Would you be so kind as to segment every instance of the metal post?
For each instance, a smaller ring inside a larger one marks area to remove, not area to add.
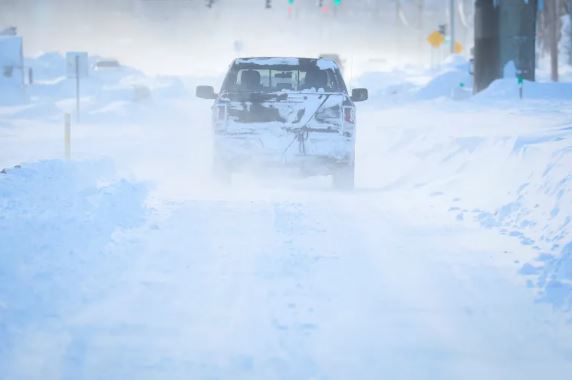
[[[450,0],[450,40],[451,38],[450,45],[450,52],[451,54],[455,54],[455,49],[456,27],[455,23],[456,9],[456,4],[455,0]]]
[[[549,43],[551,62],[551,80],[555,82],[559,82],[558,43],[558,36],[560,24],[559,13],[559,7],[560,5],[558,0],[554,0],[546,4],[548,15],[549,23],[548,27],[549,31]]]
[[[425,52],[426,52],[425,47],[425,36],[424,25],[425,7],[424,0],[418,0],[418,11],[419,19],[418,17],[419,39],[419,49],[420,59],[419,61],[424,67],[426,62],[425,59],[426,59]]]
[[[568,61],[569,65],[572,65],[572,0],[568,0],[568,6],[569,24],[568,35],[569,33],[568,39],[569,43],[568,50]]]
[[[64,119],[64,138],[65,154],[65,158],[66,160],[70,160],[71,156],[71,115],[68,113],[66,113]]]
[[[76,87],[76,122],[79,123],[80,121],[80,60],[79,55],[75,55],[75,65]]]

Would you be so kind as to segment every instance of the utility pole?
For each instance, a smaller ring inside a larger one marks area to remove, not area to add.
[[[401,57],[401,41],[402,43],[401,37],[402,33],[401,32],[401,22],[400,18],[401,8],[401,0],[395,0],[395,28],[396,38],[394,38],[395,48],[395,53],[397,57]]]
[[[569,40],[568,53],[568,62],[572,67],[572,0],[568,0],[568,7],[569,25],[568,31],[569,35],[568,42]]]
[[[424,59],[425,55],[425,47],[426,45],[424,25],[425,11],[425,0],[417,0],[418,12],[418,19],[419,41],[419,62],[424,65],[426,63]]]
[[[560,4],[559,0],[552,0],[545,3],[548,20],[548,39],[551,62],[551,80],[555,82],[559,80],[558,46],[560,23],[559,14],[560,16]]]
[[[520,0],[502,0],[499,5],[500,11],[499,25],[500,37],[500,69],[502,73],[506,64],[512,61],[517,70],[517,74],[524,79],[531,81],[535,81],[536,57],[536,33],[538,0],[528,0],[527,2]]]
[[[455,19],[456,13],[456,1],[454,0],[450,0],[450,7],[449,11],[450,15],[450,52],[451,54],[455,54],[455,48],[456,28],[455,21],[457,20]]]
[[[475,5],[475,23],[474,72],[474,92],[476,93],[481,91],[488,87],[494,80],[500,77],[499,34],[499,9],[496,5],[495,0],[476,0]]]
[[[535,81],[536,56],[535,52],[536,42],[537,6],[539,0],[530,0],[526,1],[518,0],[476,0],[475,7],[475,53],[474,84],[475,93],[483,90],[493,81],[503,76],[504,68],[509,62],[513,62],[519,78]]]

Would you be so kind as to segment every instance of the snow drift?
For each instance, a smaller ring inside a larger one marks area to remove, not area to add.
[[[0,175],[0,366],[6,369],[11,359],[10,350],[19,328],[41,321],[56,321],[69,310],[87,302],[109,289],[117,280],[116,276],[128,262],[131,253],[113,251],[114,241],[121,238],[125,231],[138,225],[144,221],[146,210],[143,203],[147,193],[146,186],[116,179],[109,163],[101,162],[89,162],[69,163],[61,161],[44,161],[3,170]]]

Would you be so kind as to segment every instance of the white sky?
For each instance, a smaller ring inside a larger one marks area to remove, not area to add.
[[[25,39],[25,55],[35,55],[42,51],[59,50],[82,50],[116,58],[149,72],[186,74],[192,72],[210,73],[224,70],[232,58],[238,55],[316,56],[321,53],[338,53],[347,61],[353,60],[386,59],[395,64],[429,62],[430,52],[424,38],[438,25],[448,20],[446,0],[425,1],[427,11],[419,29],[420,14],[417,7],[418,0],[403,0],[403,18],[397,23],[395,2],[391,0],[346,0],[336,14],[331,11],[326,14],[320,11],[315,0],[297,0],[293,15],[288,15],[287,0],[273,0],[273,10],[265,10],[263,0],[220,0],[210,11],[201,0],[0,0],[0,26],[16,25]],[[470,43],[470,35],[460,26],[460,37],[463,42]],[[236,41],[240,41],[241,50],[235,50]],[[471,17],[469,7],[465,7],[466,13]]]

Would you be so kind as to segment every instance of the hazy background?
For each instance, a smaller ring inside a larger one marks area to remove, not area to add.
[[[85,50],[89,52],[119,59],[124,63],[138,67],[149,73],[194,74],[210,74],[224,70],[232,58],[238,55],[276,55],[315,56],[321,53],[339,53],[348,67],[358,62],[372,61],[392,65],[408,63],[428,65],[438,52],[431,52],[425,40],[429,33],[448,20],[448,0],[401,0],[399,4],[394,0],[343,0],[341,7],[334,7],[331,1],[323,0],[328,9],[320,8],[317,0],[297,0],[289,12],[287,0],[272,0],[272,9],[265,9],[265,0],[216,0],[211,10],[206,6],[207,0],[0,0],[0,27],[15,25],[25,40],[25,55],[33,56],[46,51]],[[465,45],[465,54],[470,49],[473,8],[471,0],[460,0],[457,18],[458,39]]]

